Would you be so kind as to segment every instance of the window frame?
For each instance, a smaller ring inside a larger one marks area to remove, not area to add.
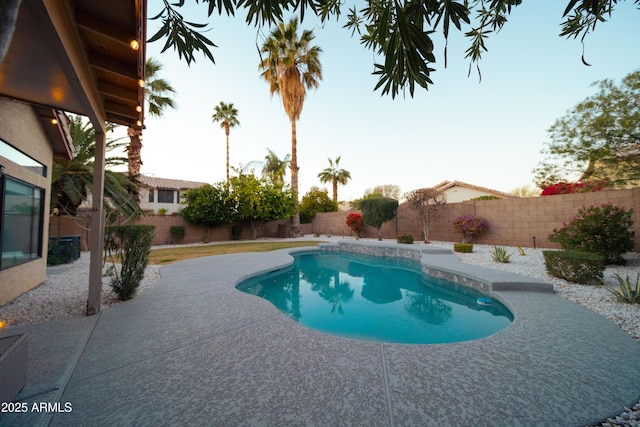
[[[171,204],[175,203],[174,199],[175,193],[174,195],[175,191],[174,189],[157,189],[158,195],[157,199],[158,199],[157,203],[170,204]],[[163,197],[168,195],[171,194],[169,202],[167,197]]]
[[[44,245],[43,239],[44,235],[44,217],[46,190],[36,185],[0,172],[0,271],[26,264],[32,261],[42,259],[43,255]],[[6,194],[7,182],[10,180],[18,184],[31,188],[31,206],[36,207],[36,194],[39,193],[38,210],[36,214],[32,213],[30,217],[30,232],[28,238],[30,251],[29,252],[29,258],[24,258],[18,263],[12,263],[7,266],[2,255],[4,250],[4,231],[6,200]]]

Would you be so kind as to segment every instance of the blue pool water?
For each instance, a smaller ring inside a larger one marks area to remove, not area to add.
[[[436,278],[422,276],[419,261],[345,253],[314,253],[297,255],[291,267],[251,279],[238,285],[238,290],[267,299],[284,313],[305,326],[327,333],[350,338],[397,343],[420,344],[448,343],[478,339],[488,336],[507,327],[513,319],[511,312],[494,299],[489,306],[478,305],[477,298],[486,296],[472,289]]]

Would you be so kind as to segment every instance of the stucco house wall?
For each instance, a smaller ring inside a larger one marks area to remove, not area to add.
[[[42,250],[41,257],[23,264],[0,270],[0,305],[7,303],[23,293],[37,286],[46,280],[47,246],[49,224],[50,190],[53,150],[41,125],[41,121],[37,116],[33,108],[25,104],[11,101],[0,98],[0,139],[11,145],[46,166],[47,172],[45,177],[31,170],[27,169],[0,155],[0,163],[3,167],[3,174],[40,188],[44,189],[44,211],[42,229]]]
[[[144,212],[149,213],[157,214],[160,209],[166,209],[166,215],[177,213],[184,207],[181,204],[183,194],[186,190],[197,188],[206,184],[202,182],[198,182],[163,178],[159,178],[143,175],[138,178],[141,184],[140,189],[140,207]],[[173,195],[170,202],[162,199],[160,192],[166,193],[169,192]]]
[[[484,196],[488,196],[493,195],[486,192],[479,190],[471,188],[467,188],[459,186],[455,186],[444,191],[446,198],[447,203],[456,203],[465,201],[473,199],[479,197]]]

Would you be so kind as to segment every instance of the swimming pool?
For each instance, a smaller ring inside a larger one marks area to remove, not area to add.
[[[475,290],[459,286],[451,282],[422,274],[419,261],[401,258],[384,257],[343,252],[318,252],[295,255],[293,264],[287,268],[253,278],[238,285],[238,290],[267,299],[289,317],[308,327],[327,333],[357,339],[412,344],[434,344],[474,340],[491,335],[507,327],[513,320],[512,314],[500,302],[493,300],[489,306],[478,305],[478,298],[487,296]]]

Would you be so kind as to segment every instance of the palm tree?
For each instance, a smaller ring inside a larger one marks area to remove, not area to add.
[[[75,216],[78,208],[87,197],[93,184],[93,165],[95,149],[95,130],[89,121],[85,121],[81,116],[70,115],[69,131],[74,147],[74,159],[54,162],[52,170],[51,209],[57,209],[60,214]],[[104,188],[105,200],[105,210],[109,213],[118,213],[127,216],[139,216],[141,212],[136,200],[131,196],[136,185],[128,176],[106,169],[105,174]],[[107,152],[121,148],[127,144],[120,139],[106,140],[106,148]],[[105,162],[107,167],[123,165],[128,161],[123,157],[106,157]],[[114,129],[114,124],[107,124],[107,131]]]
[[[265,41],[260,52],[266,54],[265,58],[261,60],[259,67],[262,72],[261,76],[269,83],[271,95],[278,93],[282,100],[285,111],[291,121],[291,130],[292,146],[290,163],[292,192],[296,206],[296,212],[293,219],[293,234],[296,236],[300,235],[300,220],[298,206],[298,175],[296,123],[300,116],[306,94],[306,89],[317,88],[322,77],[321,65],[319,59],[321,49],[317,46],[310,46],[314,36],[311,30],[304,30],[298,40],[298,21],[295,17],[288,24],[280,23]]]
[[[150,56],[146,61],[145,70],[145,100],[147,105],[149,115],[155,117],[162,117],[167,107],[176,108],[175,102],[172,97],[176,90],[165,80],[159,77],[159,74],[164,65]],[[128,170],[129,176],[136,178],[140,173],[140,166],[142,165],[141,154],[142,142],[141,144],[142,129],[130,127],[128,130],[128,135],[130,139],[130,143],[127,150],[128,154]]]
[[[229,140],[230,128],[240,124],[237,118],[238,110],[234,108],[232,103],[226,104],[224,102],[220,102],[220,104],[214,108],[214,113],[212,117],[212,122],[220,122],[220,126],[224,129],[226,137],[226,180],[229,184]]]
[[[332,182],[333,188],[333,199],[334,203],[338,203],[338,184],[346,185],[348,179],[352,179],[349,171],[343,169],[339,169],[339,162],[342,156],[337,156],[335,161],[330,158],[328,158],[330,166],[318,174],[319,179],[323,183]]]

